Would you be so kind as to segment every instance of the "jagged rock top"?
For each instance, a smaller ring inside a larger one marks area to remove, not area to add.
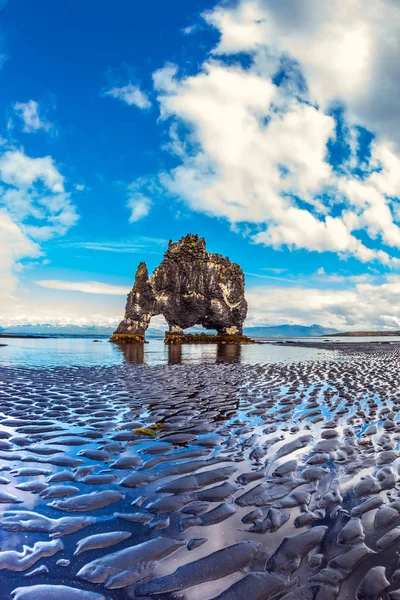
[[[188,234],[176,242],[170,241],[162,262],[149,278],[146,263],[139,263],[133,288],[128,297],[124,319],[114,334],[144,334],[152,316],[163,314],[169,325],[170,333],[180,333],[185,329],[194,325],[201,325],[207,329],[216,329],[220,335],[241,335],[244,320],[247,314],[247,305],[244,294],[244,276],[242,270],[238,264],[230,262],[229,258],[208,252],[204,238],[200,238],[196,235]]]

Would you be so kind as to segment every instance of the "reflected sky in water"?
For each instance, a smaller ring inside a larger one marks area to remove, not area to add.
[[[270,344],[262,344],[243,346],[217,344],[173,346],[165,346],[163,339],[150,339],[146,345],[134,344],[120,346],[109,343],[107,338],[95,343],[93,339],[73,338],[26,339],[20,338],[4,338],[1,342],[8,345],[0,348],[0,365],[7,366],[46,367],[80,365],[78,366],[117,365],[126,363],[151,365],[168,364],[200,364],[233,363],[250,364],[315,360],[335,360],[339,353],[320,349],[275,346]]]

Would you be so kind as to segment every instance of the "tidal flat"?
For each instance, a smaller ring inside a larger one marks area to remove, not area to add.
[[[0,600],[123,600],[127,599],[184,600],[345,600],[395,600],[400,598],[400,519],[399,470],[400,344],[348,344],[339,350],[315,353],[312,360],[300,351],[298,359],[244,362],[222,348],[218,365],[210,361],[182,364],[128,364],[143,361],[128,356],[119,364],[45,364],[6,359],[8,347],[0,350]],[[290,353],[294,349],[271,347],[261,352]],[[116,352],[107,348],[99,350],[93,352]]]

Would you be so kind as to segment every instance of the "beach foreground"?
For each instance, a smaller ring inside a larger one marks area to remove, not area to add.
[[[238,364],[154,366],[143,365],[39,368],[0,366],[0,552],[1,598],[83,600],[146,598],[200,600],[335,599],[354,598],[374,600],[400,598],[399,544],[400,540],[399,452],[400,424],[396,421],[400,402],[399,346],[343,348],[340,359],[259,365]]]

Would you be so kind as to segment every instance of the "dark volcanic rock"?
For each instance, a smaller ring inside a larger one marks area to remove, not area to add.
[[[196,325],[200,325],[207,329],[215,329],[221,336],[241,336],[243,323],[247,313],[247,305],[244,294],[244,276],[240,266],[221,256],[207,252],[204,238],[189,234],[176,243],[170,242],[163,260],[149,278],[146,263],[140,263],[137,271],[133,288],[128,296],[124,318],[110,340],[118,342],[142,340],[152,316],[162,314],[168,323],[170,334],[182,334],[184,329]]]

